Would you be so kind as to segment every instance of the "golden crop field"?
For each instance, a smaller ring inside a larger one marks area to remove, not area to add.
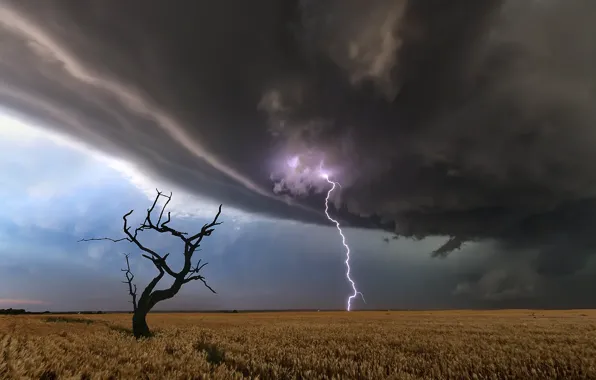
[[[154,338],[137,342],[128,331],[131,316],[126,314],[47,316],[0,316],[0,379],[234,379],[246,377],[265,379],[332,379],[596,379],[596,311],[522,311],[489,312],[456,311],[434,312],[359,312],[199,314],[150,314],[148,322],[155,332]]]

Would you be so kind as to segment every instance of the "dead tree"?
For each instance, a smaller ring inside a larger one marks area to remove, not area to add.
[[[121,270],[125,272],[127,280],[123,282],[128,284],[130,297],[132,297],[133,309],[132,327],[134,336],[138,338],[151,336],[146,320],[147,314],[157,303],[174,297],[184,284],[197,280],[202,282],[211,292],[216,293],[207,283],[205,279],[200,273],[207,263],[201,263],[200,258],[194,266],[192,262],[193,255],[200,245],[204,237],[210,236],[216,226],[222,223],[217,221],[221,213],[221,204],[212,222],[203,225],[200,231],[192,235],[174,229],[168,225],[171,220],[170,212],[167,212],[167,219],[162,222],[165,211],[173,195],[165,195],[157,189],[157,195],[151,207],[147,210],[147,214],[143,223],[132,232],[127,219],[135,210],[130,211],[123,216],[123,229],[125,237],[118,239],[104,237],[96,238],[82,239],[78,241],[108,240],[114,242],[128,241],[132,243],[143,252],[142,256],[152,262],[158,271],[158,275],[152,279],[137,300],[136,285],[132,283],[134,276],[130,270],[128,255],[125,255],[127,268]],[[162,255],[144,245],[139,239],[139,233],[148,230],[152,230],[179,238],[184,244],[184,264],[180,271],[173,270],[166,261],[169,253]],[[166,273],[175,280],[169,288],[158,290],[154,289]],[[166,201],[159,214],[157,222],[153,223],[152,214],[160,197],[164,197]]]

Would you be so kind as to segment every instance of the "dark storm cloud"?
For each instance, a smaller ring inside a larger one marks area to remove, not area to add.
[[[276,5],[269,11],[266,4],[261,4],[262,9],[246,6],[244,12],[228,12],[235,4],[180,4],[180,10],[170,6],[147,8],[144,2],[89,2],[73,5],[58,1],[38,2],[6,2],[0,11],[4,52],[0,61],[3,84],[0,89],[1,102],[6,107],[39,120],[49,127],[64,130],[96,147],[141,162],[148,172],[171,179],[195,191],[230,205],[312,221],[322,221],[321,214],[301,207],[290,207],[284,200],[274,199],[268,179],[268,168],[261,169],[269,160],[261,146],[267,134],[259,120],[257,105],[260,95],[258,85],[271,71],[265,64],[275,56],[267,35],[275,29]],[[248,15],[258,16],[263,12],[273,12],[268,23],[255,25],[243,19]],[[241,69],[260,50],[257,57],[265,66],[254,63],[252,68]],[[246,34],[238,34],[244,27]]]
[[[196,192],[236,207],[314,222],[322,220],[320,214],[307,208],[320,207],[323,188],[316,166],[320,162],[343,187],[335,201],[343,217],[362,216],[401,235],[420,238],[431,235],[448,235],[454,238],[436,253],[442,256],[469,240],[494,239],[506,249],[537,248],[536,269],[545,274],[576,272],[595,247],[590,229],[596,215],[595,141],[596,27],[592,20],[596,4],[588,0],[485,0],[424,0],[216,1],[173,2],[119,1],[3,1],[0,16],[2,39],[0,102],[10,108],[35,116],[96,146],[142,163],[147,171],[168,178]],[[294,168],[286,164],[296,156],[302,164]],[[304,207],[286,205],[285,200],[293,198]]]
[[[301,25],[308,37],[303,46],[310,56],[320,58],[308,83],[273,90],[276,107],[270,110],[273,123],[282,124],[289,152],[306,148],[322,151],[330,168],[337,167],[344,189],[342,197],[350,212],[364,215],[377,214],[394,221],[396,234],[420,238],[434,234],[453,237],[434,254],[441,257],[462,246],[462,242],[495,238],[503,250],[536,249],[535,268],[540,275],[560,275],[573,273],[582,268],[595,247],[591,229],[596,215],[594,158],[596,85],[594,27],[588,16],[596,13],[596,3],[585,1],[423,1],[412,2],[370,2],[370,13],[349,5],[334,14],[319,11],[306,12]],[[305,2],[307,9],[337,7],[334,2]],[[307,120],[316,120],[318,128],[314,130]],[[382,29],[392,24],[390,36]],[[354,30],[353,25],[368,25]]]

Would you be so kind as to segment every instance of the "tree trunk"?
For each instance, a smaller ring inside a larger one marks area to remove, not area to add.
[[[139,308],[133,313],[132,324],[133,335],[138,339],[144,337],[146,338],[151,336],[151,333],[147,324],[146,319],[149,310],[144,308]]]
[[[144,337],[151,337],[151,333],[146,321],[146,317],[148,313],[157,303],[174,297],[181,288],[183,281],[177,278],[169,289],[159,290],[152,292],[153,289],[163,275],[163,270],[147,287],[141,296],[138,303],[132,319],[133,329],[133,335],[138,339]]]

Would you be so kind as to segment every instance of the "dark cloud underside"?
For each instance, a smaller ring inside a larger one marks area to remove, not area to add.
[[[595,158],[596,43],[595,2],[587,0],[420,0],[218,1],[128,2],[116,1],[3,0],[0,12],[3,52],[0,62],[0,103],[10,108],[46,120],[47,124],[142,164],[144,168],[203,195],[247,210],[313,222],[323,221],[320,211],[323,189],[317,179],[302,175],[297,182],[284,162],[293,157],[321,159],[343,186],[341,196],[334,198],[342,216],[359,225],[376,224],[405,236],[451,235],[453,239],[436,254],[443,255],[471,240],[494,239],[505,249],[539,249],[536,267],[541,273],[575,272],[595,249],[590,229],[596,216],[596,172],[591,168]],[[293,196],[295,205],[287,205],[288,195],[299,193],[290,186],[310,189],[309,195]],[[273,193],[274,180],[288,185],[286,196]]]

